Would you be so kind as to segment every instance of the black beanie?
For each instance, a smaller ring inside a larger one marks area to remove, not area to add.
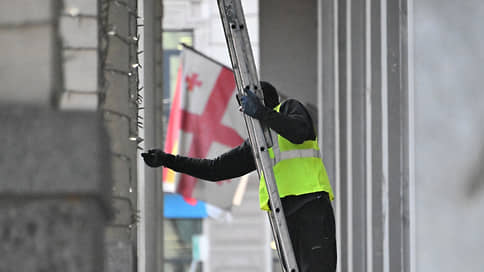
[[[265,81],[260,81],[260,84],[263,91],[264,99],[264,103],[266,107],[272,108],[276,107],[279,103],[279,98],[276,90],[274,86],[269,83]]]

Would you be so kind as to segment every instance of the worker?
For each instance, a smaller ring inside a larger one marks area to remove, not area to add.
[[[276,89],[269,82],[261,81],[264,98],[264,105],[251,90],[246,90],[246,95],[241,97],[241,112],[259,120],[273,131],[277,138],[269,152],[275,164],[273,168],[276,181],[299,271],[304,272],[334,272],[336,268],[337,257],[336,253],[335,222],[331,201],[333,197],[332,189],[321,158],[314,128],[310,115],[301,103],[293,99],[286,100],[280,104]],[[256,164],[248,138],[242,144],[223,154],[213,159],[193,158],[177,155],[168,154],[159,149],[153,149],[141,154],[146,164],[152,167],[167,167],[175,171],[187,174],[203,180],[218,181],[242,176],[256,169]],[[260,206],[262,210],[270,210],[270,205],[265,183],[262,176],[259,186]]]

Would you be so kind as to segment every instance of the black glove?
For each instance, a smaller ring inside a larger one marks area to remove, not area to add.
[[[163,164],[166,160],[167,154],[161,150],[159,149],[151,149],[146,153],[140,153],[143,158],[146,164],[151,167],[158,167],[163,166]]]
[[[247,95],[241,97],[241,101],[242,111],[246,114],[254,118],[260,118],[260,116],[264,107],[264,106],[260,101],[258,97],[256,96],[254,92],[247,88],[246,91],[245,89]]]

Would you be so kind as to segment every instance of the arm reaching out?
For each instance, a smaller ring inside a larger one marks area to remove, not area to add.
[[[248,173],[256,169],[254,160],[250,146],[247,140],[242,144],[223,154],[213,159],[204,159],[168,154],[158,149],[153,149],[141,154],[146,164],[151,167],[157,167],[164,166],[178,172],[184,173],[201,179],[212,181],[218,181],[238,177]]]

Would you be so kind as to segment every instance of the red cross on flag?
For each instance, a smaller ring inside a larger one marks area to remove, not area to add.
[[[189,47],[185,46],[181,57],[174,97],[172,104],[165,143],[165,152],[199,158],[213,158],[242,143],[246,135],[244,123],[235,98],[236,85],[232,70],[218,63]],[[237,180],[224,181],[215,183],[200,181],[193,177],[175,172],[164,167],[163,172],[164,190],[169,192],[177,191],[190,203],[196,203],[196,198],[224,209],[230,208],[232,204],[232,199],[238,183]]]

